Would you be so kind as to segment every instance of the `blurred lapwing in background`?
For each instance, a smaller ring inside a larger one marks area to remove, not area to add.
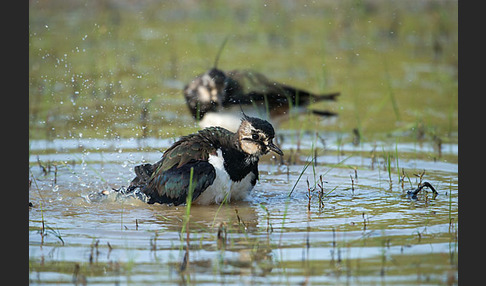
[[[264,75],[258,72],[250,70],[232,70],[226,72],[217,68],[218,59],[227,39],[226,39],[221,46],[216,58],[213,68],[195,78],[185,86],[183,92],[189,109],[193,117],[199,124],[203,128],[211,126],[219,126],[235,132],[240,124],[241,110],[251,116],[255,116],[267,119],[275,125],[288,118],[291,112],[299,114],[309,112],[323,117],[336,116],[335,112],[327,110],[317,110],[309,108],[309,104],[325,101],[335,101],[341,93],[337,92],[325,94],[317,94],[269,79]]]

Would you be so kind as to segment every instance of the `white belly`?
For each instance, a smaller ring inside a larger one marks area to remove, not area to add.
[[[208,161],[216,169],[216,177],[212,185],[211,185],[203,192],[200,195],[193,203],[204,205],[215,204],[219,204],[224,201],[228,202],[242,200],[249,194],[253,187],[251,183],[255,179],[255,174],[251,173],[251,172],[240,181],[236,182],[232,182],[223,165],[223,159],[222,152],[219,148],[216,155],[210,155]]]

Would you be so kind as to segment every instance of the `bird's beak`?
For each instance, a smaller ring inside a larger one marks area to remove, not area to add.
[[[284,154],[280,148],[276,146],[273,142],[271,142],[268,144],[268,148],[272,151],[278,154],[279,155],[283,156]]]

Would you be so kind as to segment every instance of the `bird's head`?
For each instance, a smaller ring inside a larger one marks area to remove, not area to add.
[[[238,138],[239,143],[242,150],[246,153],[250,155],[258,157],[272,151],[280,155],[284,155],[280,148],[273,143],[275,132],[273,127],[268,121],[253,117],[250,117],[244,114],[241,123],[237,132]]]
[[[199,101],[206,101],[216,105],[222,105],[224,96],[226,77],[225,73],[221,70],[214,68],[212,68],[202,76],[202,82],[204,87],[207,91],[207,96],[202,96]]]
[[[223,106],[225,88],[226,76],[224,72],[216,68],[212,68],[190,84],[185,87],[184,94],[186,101],[193,116],[196,120],[200,120],[207,112],[216,112]]]

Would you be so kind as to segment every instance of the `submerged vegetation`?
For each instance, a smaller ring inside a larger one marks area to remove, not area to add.
[[[149,1],[144,3],[125,1],[33,1],[29,2],[29,279],[31,283],[116,284],[194,284],[207,282],[221,284],[431,284],[456,285],[458,264],[457,91],[457,1],[375,1],[303,2],[217,1]],[[183,206],[148,205],[134,198],[124,198],[110,191],[125,185],[133,175],[132,167],[140,162],[157,160],[175,138],[198,130],[183,100],[182,86],[212,65],[218,48],[225,37],[229,38],[217,65],[223,69],[254,69],[280,81],[317,92],[340,91],[341,95],[336,103],[315,103],[340,114],[337,118],[323,120],[309,113],[293,117],[276,128],[278,145],[285,149],[285,157],[262,157],[259,181],[248,202],[203,207],[189,203]]]

